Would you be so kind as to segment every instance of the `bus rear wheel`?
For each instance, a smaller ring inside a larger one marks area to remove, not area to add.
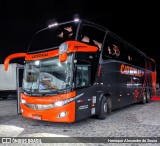
[[[145,104],[147,100],[147,96],[145,95],[147,95],[145,91],[143,94],[142,101],[142,103]]]
[[[103,96],[101,102],[98,116],[96,116],[100,119],[106,119],[107,115],[109,115],[111,112],[111,102],[110,98],[105,98],[107,97]]]
[[[147,91],[146,94],[146,102],[149,103],[150,103],[150,100],[151,96],[150,91]]]

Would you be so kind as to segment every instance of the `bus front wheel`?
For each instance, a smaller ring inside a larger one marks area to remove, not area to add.
[[[110,98],[105,98],[107,97],[103,96],[101,102],[98,116],[96,116],[100,119],[104,119],[108,116],[107,115],[111,113],[111,102]]]

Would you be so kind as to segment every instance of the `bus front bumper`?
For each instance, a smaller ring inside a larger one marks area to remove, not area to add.
[[[48,109],[44,110],[38,110],[27,107],[26,105],[22,103],[20,104],[21,108],[22,116],[33,119],[37,120],[41,120],[55,122],[69,122],[67,123],[74,122],[75,120],[75,101],[72,101],[71,103],[61,106]],[[35,105],[36,107],[36,104]]]

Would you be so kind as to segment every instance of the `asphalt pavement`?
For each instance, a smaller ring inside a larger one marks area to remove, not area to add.
[[[10,99],[6,100],[0,100],[0,137],[96,137],[153,137],[160,137],[160,101],[152,101],[151,103],[141,104],[139,103],[132,105],[113,111],[111,115],[104,120],[99,120],[94,117],[79,122],[71,123],[55,123],[43,121],[39,121],[26,118],[21,116],[22,115],[17,115],[16,106],[16,99]],[[120,145],[130,145],[134,146],[141,145],[136,143],[130,144],[129,143],[125,144],[121,143]],[[160,145],[155,143],[151,144],[151,143],[144,144],[145,145]],[[94,144],[90,144],[86,143],[82,144],[81,145],[96,145]],[[116,145],[114,143],[110,143],[107,145]],[[96,144],[99,145],[106,145],[104,144]],[[80,143],[75,144],[80,145]]]

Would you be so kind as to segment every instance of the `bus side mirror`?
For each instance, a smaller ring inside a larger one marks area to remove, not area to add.
[[[85,87],[90,86],[91,78],[91,74],[90,76],[91,72],[90,65],[76,65],[76,87]]]
[[[67,59],[68,43],[66,42],[64,43],[62,43],[59,48],[58,55],[59,53],[59,58],[60,62],[65,62]]]
[[[17,58],[21,58],[26,57],[27,53],[16,53],[11,55],[10,55],[5,59],[4,64],[4,70],[8,71],[6,70],[8,70],[8,66],[10,62],[10,60]]]
[[[67,52],[63,52],[63,53],[59,55],[60,62],[65,62],[67,59]]]

